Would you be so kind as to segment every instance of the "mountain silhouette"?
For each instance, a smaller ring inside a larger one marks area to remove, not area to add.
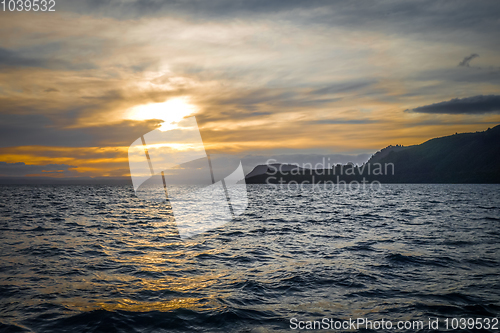
[[[286,169],[281,170],[277,165],[257,166],[246,178],[247,184],[264,183],[274,184],[296,182],[323,183],[327,182],[378,181],[382,183],[500,183],[500,125],[482,132],[456,134],[449,136],[431,139],[421,144],[407,147],[401,146],[389,146],[374,154],[367,162],[360,166],[350,165],[337,165],[327,169],[314,169],[292,168],[288,164]]]

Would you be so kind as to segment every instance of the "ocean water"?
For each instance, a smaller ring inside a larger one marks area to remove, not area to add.
[[[164,203],[138,200],[130,186],[0,186],[0,332],[251,332],[292,331],[290,319],[309,320],[362,318],[395,321],[440,319],[440,332],[445,318],[491,318],[500,316],[500,185],[385,185],[378,190],[353,191],[336,187],[320,191],[309,186],[301,189],[275,188],[265,185],[251,185],[247,187],[249,204],[243,215],[223,226],[183,241],[178,236],[171,212]],[[432,331],[427,326],[419,331]]]

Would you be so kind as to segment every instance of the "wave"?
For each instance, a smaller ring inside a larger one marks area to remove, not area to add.
[[[59,187],[0,187],[3,201],[0,205],[0,331],[25,332],[147,332],[151,331],[186,332],[218,332],[289,331],[289,318],[348,318],[354,316],[382,317],[387,319],[410,318],[427,320],[429,316],[490,317],[500,314],[500,269],[499,265],[500,235],[495,224],[499,219],[495,211],[500,205],[499,186],[451,186],[406,185],[387,186],[383,193],[327,195],[304,191],[298,194],[256,185],[248,187],[249,206],[244,214],[219,228],[186,240],[180,240],[170,209],[159,203],[139,201],[130,187],[69,186]],[[37,200],[25,200],[35,195]]]

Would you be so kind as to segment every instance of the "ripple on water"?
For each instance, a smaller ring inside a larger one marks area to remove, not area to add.
[[[129,186],[1,186],[0,221],[0,331],[27,332],[175,331],[240,332],[287,330],[289,318],[315,319],[371,316],[389,319],[406,318],[425,319],[430,316],[492,317],[500,314],[499,252],[500,244],[500,185],[387,185],[379,192],[352,193],[347,190],[330,193],[315,192],[306,186],[299,192],[259,185],[249,185],[249,208],[237,219],[219,228],[183,241],[178,238],[171,211],[161,204],[138,200]]]

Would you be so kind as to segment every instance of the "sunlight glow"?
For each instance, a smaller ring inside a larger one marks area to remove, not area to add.
[[[135,106],[128,111],[126,117],[128,119],[137,120],[159,119],[164,121],[159,129],[161,131],[166,131],[178,128],[178,123],[184,118],[196,112],[197,110],[195,106],[189,103],[188,99],[185,97],[177,97],[179,98],[174,98],[162,103],[153,103]]]

